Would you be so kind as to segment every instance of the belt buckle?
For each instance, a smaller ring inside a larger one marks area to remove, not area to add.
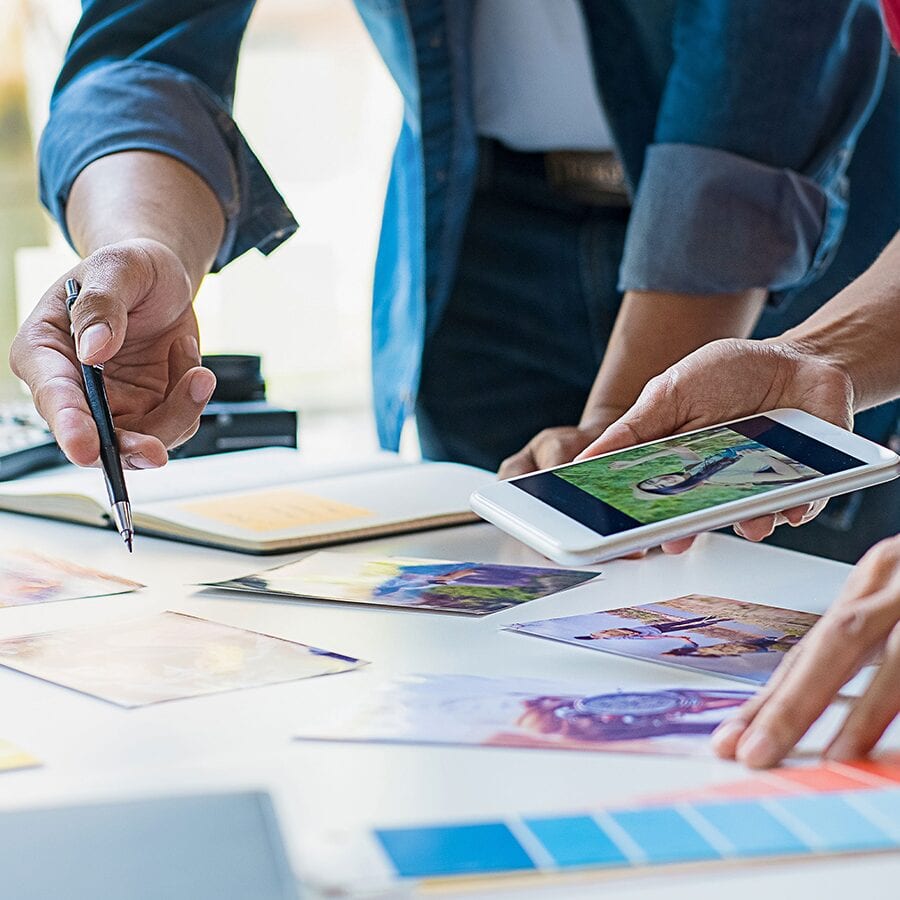
[[[595,152],[587,151],[553,151],[545,154],[545,167],[548,181],[551,187],[572,199],[585,204],[603,206],[630,206],[630,196],[626,183],[624,170],[615,153],[608,151]]]

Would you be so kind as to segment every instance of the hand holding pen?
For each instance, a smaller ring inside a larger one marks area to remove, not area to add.
[[[28,385],[38,411],[48,423],[61,449],[72,462],[81,466],[97,465],[99,454],[98,432],[85,396],[81,365],[104,365],[103,376],[116,429],[123,470],[165,466],[168,449],[183,443],[196,431],[200,416],[215,386],[215,375],[201,365],[192,284],[175,254],[163,244],[147,239],[134,239],[105,246],[88,256],[47,290],[17,334],[9,357],[12,371]],[[70,319],[65,300],[65,279],[74,277],[82,287]]]
[[[129,551],[132,552],[134,534],[131,507],[124,478],[118,443],[103,379],[103,366],[80,363],[85,392],[92,417],[97,429],[100,445],[99,455],[111,508],[113,521]],[[70,278],[65,283],[67,311],[71,320],[72,310],[81,288],[76,280]]]

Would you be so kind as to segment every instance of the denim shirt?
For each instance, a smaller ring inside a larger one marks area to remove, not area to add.
[[[620,289],[723,293],[764,286],[780,295],[794,293],[823,274],[841,241],[849,207],[846,171],[858,137],[881,93],[888,50],[875,0],[583,0],[599,90],[634,201],[620,274]],[[294,232],[297,223],[231,117],[239,45],[255,2],[246,0],[86,0],[51,101],[51,116],[40,145],[41,197],[65,231],[65,206],[72,183],[83,168],[105,154],[138,149],[162,152],[185,162],[212,187],[227,217],[226,233],[216,261],[216,269],[254,246],[266,254]],[[404,114],[391,168],[375,272],[373,312],[373,382],[380,441],[395,449],[404,420],[412,412],[426,332],[436,324],[448,299],[476,173],[477,147],[470,92],[470,33],[474,0],[356,0],[356,6],[403,97]],[[852,267],[862,269],[878,249],[862,242]]]

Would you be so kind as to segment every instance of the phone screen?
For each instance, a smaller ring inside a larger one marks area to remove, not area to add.
[[[719,426],[544,472],[515,479],[510,483],[586,526],[606,536],[710,508],[830,474],[864,466],[865,462],[762,415],[726,426]]]

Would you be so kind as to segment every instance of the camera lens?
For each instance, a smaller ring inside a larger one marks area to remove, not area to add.
[[[217,384],[210,402],[230,402],[259,401],[265,399],[265,382],[261,373],[261,358],[256,355],[231,355],[211,355],[202,357],[202,364],[213,372],[217,379]]]

